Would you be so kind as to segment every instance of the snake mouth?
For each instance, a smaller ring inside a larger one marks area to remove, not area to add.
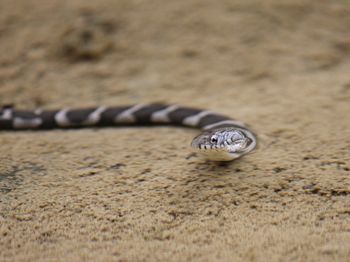
[[[227,148],[227,146],[223,145],[217,145],[205,144],[201,144],[196,146],[191,146],[195,149],[201,151],[208,151],[212,150],[219,151],[228,151]]]
[[[220,144],[216,144],[204,143],[203,144],[199,143],[192,143],[192,147],[196,150],[203,151],[224,151],[232,153],[241,152],[245,151],[246,148],[251,144],[252,140],[248,138],[243,138],[245,139],[241,139],[233,141],[229,140],[224,142]]]
[[[226,147],[214,148],[213,145],[200,145],[203,147],[196,147],[193,149],[203,157],[209,160],[216,161],[230,161],[234,159],[238,158],[243,154],[233,153],[235,152],[230,152]]]

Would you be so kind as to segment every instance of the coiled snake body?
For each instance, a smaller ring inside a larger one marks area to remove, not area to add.
[[[240,157],[252,151],[256,147],[257,141],[256,137],[250,129],[244,124],[228,117],[205,110],[198,109],[173,105],[154,104],[144,105],[137,105],[127,106],[107,107],[103,106],[91,108],[75,109],[45,110],[38,109],[34,111],[20,110],[16,110],[11,106],[5,106],[0,109],[0,130],[31,130],[65,128],[73,128],[115,126],[144,125],[173,125],[199,128],[204,131],[194,138],[191,144],[192,148],[202,154],[207,158],[216,161],[229,161]]]

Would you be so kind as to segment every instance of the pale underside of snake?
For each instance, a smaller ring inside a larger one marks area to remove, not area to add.
[[[154,104],[142,105],[144,104],[136,104],[138,105],[109,107],[105,106],[77,109],[44,110],[40,109],[34,110],[17,110],[11,106],[5,106],[0,109],[0,130],[38,130],[92,127],[131,126],[171,125],[198,128],[204,131],[194,138],[191,144],[192,148],[208,159],[216,161],[230,161],[238,158],[250,152],[256,148],[257,143],[257,139],[253,132],[243,123],[225,116],[214,113],[210,111],[174,105]]]

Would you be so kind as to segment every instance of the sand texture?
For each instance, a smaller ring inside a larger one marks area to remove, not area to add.
[[[0,0],[0,104],[15,104],[17,108],[52,108],[163,102],[210,109],[248,123],[259,136],[259,150],[239,160],[225,165],[214,165],[191,153],[189,145],[197,130],[170,127],[114,128],[35,132],[0,132],[0,261],[298,261],[350,261],[350,2],[346,0],[324,1],[289,0],[241,1],[178,0],[174,1],[150,0],[89,1],[81,0]]]

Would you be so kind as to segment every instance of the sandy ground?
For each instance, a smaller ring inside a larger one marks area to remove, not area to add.
[[[350,261],[350,65],[350,1],[278,1],[227,1],[180,0],[174,1],[113,0],[88,1],[0,0],[0,104],[12,103],[21,108],[132,104],[158,101],[205,108],[229,115],[251,125],[259,136],[260,146],[256,152],[235,162],[222,166],[203,161],[190,153],[189,144],[197,130],[175,128],[136,128],[34,132],[2,132],[0,136],[0,261]]]

